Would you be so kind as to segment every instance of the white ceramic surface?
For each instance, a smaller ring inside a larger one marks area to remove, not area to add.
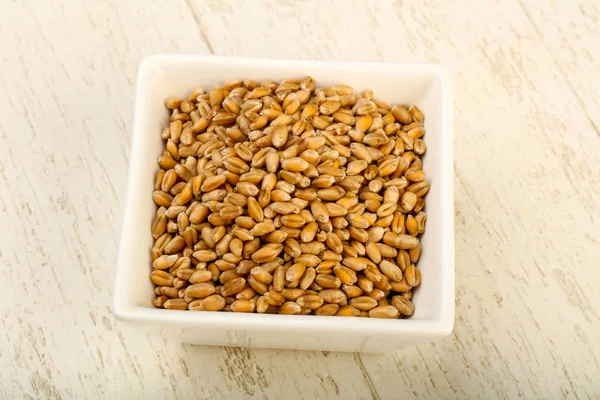
[[[452,90],[450,74],[444,67],[432,64],[296,61],[187,55],[155,55],[144,59],[139,69],[127,199],[117,267],[113,311],[117,318],[166,335],[173,339],[196,344],[322,350],[373,352],[388,351],[447,336],[452,330],[454,322],[454,254]],[[427,154],[424,159],[424,169],[433,185],[427,196],[427,230],[422,239],[423,253],[418,265],[422,273],[422,283],[413,298],[416,308],[414,316],[406,320],[386,320],[382,319],[196,312],[157,309],[152,306],[153,286],[148,276],[151,269],[150,250],[152,243],[150,224],[156,208],[151,196],[155,174],[158,168],[155,160],[164,147],[159,134],[168,122],[168,113],[162,104],[165,97],[186,95],[196,87],[209,88],[228,79],[237,78],[261,80],[267,78],[277,80],[308,75],[316,79],[318,87],[342,83],[351,85],[358,91],[373,89],[375,97],[390,103],[417,104],[425,115]]]

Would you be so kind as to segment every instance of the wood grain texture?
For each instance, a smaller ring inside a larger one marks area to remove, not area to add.
[[[0,223],[0,289],[4,299],[0,304],[0,398],[280,398],[343,399],[442,398],[599,398],[600,354],[600,153],[599,6],[597,2],[553,1],[540,8],[534,0],[432,2],[428,1],[256,1],[228,0],[165,2],[0,0]],[[116,323],[110,312],[115,258],[122,217],[132,119],[133,85],[141,56],[158,52],[179,52],[283,58],[438,62],[449,66],[455,79],[456,105],[455,141],[457,312],[455,333],[444,340],[386,355],[364,355],[200,347],[183,345]]]

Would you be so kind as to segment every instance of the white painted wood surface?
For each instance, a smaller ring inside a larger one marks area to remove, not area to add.
[[[314,399],[403,398],[600,398],[600,103],[596,98],[600,90],[600,6],[591,0],[545,2],[541,8],[532,0],[438,2],[434,1],[312,2],[227,0],[174,2],[0,0],[0,294],[0,398],[117,398],[307,398]],[[367,355],[196,347],[142,335],[135,329],[116,322],[110,312],[115,257],[124,203],[136,68],[143,55],[158,52],[183,52],[287,58],[441,62],[454,74],[456,97],[456,231],[457,313],[455,333],[445,340],[387,355]]]

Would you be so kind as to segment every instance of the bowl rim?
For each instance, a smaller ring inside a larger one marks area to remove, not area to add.
[[[400,333],[426,334],[431,337],[444,337],[449,335],[454,328],[455,305],[454,216],[453,157],[453,96],[452,77],[448,68],[442,65],[430,63],[302,60],[260,58],[256,57],[232,57],[209,55],[159,53],[145,56],[140,63],[136,87],[128,182],[116,269],[112,311],[117,320],[150,325],[168,325],[177,327],[200,326],[232,330],[309,333],[317,331],[321,333],[345,331],[358,334],[396,335]],[[444,276],[442,287],[442,305],[437,318],[415,319],[386,319],[360,318],[360,324],[356,318],[342,318],[334,316],[249,314],[240,313],[196,312],[150,308],[129,303],[123,294],[126,289],[127,268],[123,261],[126,250],[124,244],[133,228],[129,216],[135,207],[133,200],[135,195],[133,171],[140,156],[135,144],[143,140],[144,135],[140,127],[144,118],[142,100],[150,95],[144,80],[162,66],[200,62],[221,63],[225,62],[279,65],[334,66],[341,66],[372,71],[378,69],[387,70],[391,67],[409,72],[413,71],[433,73],[440,80],[442,97],[441,102],[442,124],[441,141],[442,149],[442,177],[438,181],[441,193],[445,197],[442,216],[445,220],[443,236],[444,247],[442,251],[444,255],[442,269]]]

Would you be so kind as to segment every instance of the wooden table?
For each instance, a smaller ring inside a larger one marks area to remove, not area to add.
[[[363,2],[271,1],[139,2],[134,1],[0,1],[0,266],[0,398],[128,398],[297,398],[324,399],[403,398],[598,398],[600,383],[600,107],[597,95],[600,91],[600,7],[591,1],[555,1],[538,8],[533,1],[385,1]],[[455,142],[457,314],[454,335],[440,341],[386,355],[365,355],[188,346],[144,334],[115,321],[110,311],[115,262],[126,187],[135,78],[141,57],[158,51],[287,58],[438,62],[449,66],[455,79],[456,105]]]

